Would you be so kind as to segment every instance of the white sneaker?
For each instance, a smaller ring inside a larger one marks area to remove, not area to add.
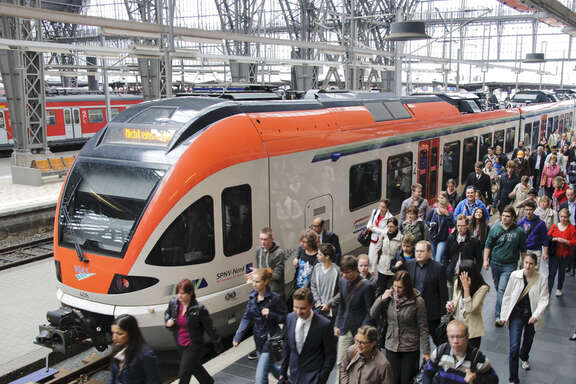
[[[530,365],[529,361],[525,361],[521,360],[521,367],[525,370],[529,370],[531,369],[531,365]]]
[[[557,289],[555,295],[557,297],[559,297],[563,295],[562,291]]]

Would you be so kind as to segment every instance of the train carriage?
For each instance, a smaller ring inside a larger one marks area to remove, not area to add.
[[[103,95],[60,95],[60,96],[46,96],[46,116],[47,142],[50,147],[73,144],[83,143],[106,125],[105,99]],[[13,148],[13,135],[9,117],[8,105],[5,97],[0,96],[0,150]],[[142,96],[128,95],[112,95],[110,99],[111,109],[111,119],[126,108],[143,101]]]
[[[344,253],[357,247],[356,235],[366,222],[375,203],[384,196],[391,199],[392,212],[398,212],[403,199],[409,196],[411,184],[418,182],[424,186],[425,197],[433,201],[450,177],[462,182],[490,145],[501,145],[510,153],[517,143],[523,118],[520,109],[462,114],[457,107],[435,96],[388,98],[372,94],[326,94],[315,100],[287,101],[238,101],[189,97],[141,103],[121,113],[85,145],[67,179],[57,210],[54,252],[58,281],[57,298],[67,310],[62,313],[76,318],[75,324],[81,324],[81,334],[101,346],[106,345],[108,325],[113,317],[127,312],[137,317],[150,343],[158,348],[173,348],[173,342],[163,325],[163,312],[177,282],[188,277],[195,283],[199,300],[207,306],[220,333],[231,334],[239,323],[251,286],[245,282],[245,274],[252,266],[258,244],[255,239],[261,227],[272,226],[277,242],[287,250],[286,281],[290,282],[295,274],[290,259],[298,244],[298,236],[316,215],[325,217],[329,229],[339,234]],[[58,331],[56,318],[37,341],[45,345],[70,343]],[[560,107],[566,128],[566,114],[573,114],[573,105],[560,103],[541,110],[550,116]]]

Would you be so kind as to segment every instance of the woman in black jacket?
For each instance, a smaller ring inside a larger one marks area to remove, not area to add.
[[[132,315],[121,315],[113,321],[111,328],[113,345],[110,369],[111,371],[110,384],[160,384],[161,380],[157,360],[155,355],[151,348],[146,344],[138,325],[137,321]]]
[[[188,384],[193,374],[200,384],[211,384],[215,382],[202,365],[201,358],[203,343],[203,333],[206,332],[214,343],[218,353],[221,349],[221,344],[213,326],[209,313],[203,305],[197,302],[192,282],[188,279],[184,279],[178,283],[176,289],[177,297],[171,299],[168,308],[165,313],[165,318],[166,326],[172,330],[181,356],[178,374],[181,384]]]
[[[278,379],[280,375],[280,367],[277,366],[270,355],[270,346],[268,340],[268,336],[280,334],[281,330],[279,324],[285,322],[287,311],[284,301],[280,295],[271,291],[269,284],[273,275],[273,271],[269,268],[259,269],[254,271],[252,282],[254,290],[250,293],[246,311],[243,316],[241,322],[233,340],[233,346],[237,347],[250,326],[253,327],[254,340],[258,357],[258,361],[255,380],[256,384],[268,384],[268,374],[271,373]]]

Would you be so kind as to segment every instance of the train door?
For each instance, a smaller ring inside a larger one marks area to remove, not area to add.
[[[419,142],[418,153],[418,183],[423,186],[423,197],[429,200],[429,204],[433,204],[436,200],[438,187],[438,171],[439,149],[439,139],[432,139]]]
[[[8,144],[7,124],[5,116],[4,111],[0,110],[0,145],[7,144]]]
[[[333,200],[331,195],[324,195],[310,200],[306,203],[305,220],[305,226],[309,225],[315,217],[322,217],[324,220],[324,226],[327,231],[332,231],[333,205]]]
[[[64,108],[63,110],[64,118],[65,134],[66,138],[74,138],[74,128],[72,116],[72,110],[69,108]]]
[[[75,138],[79,138],[82,137],[82,129],[79,108],[73,108],[72,111],[72,116],[74,136]]]

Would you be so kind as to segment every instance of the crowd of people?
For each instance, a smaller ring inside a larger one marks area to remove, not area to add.
[[[574,148],[539,145],[533,153],[521,141],[509,160],[499,147],[491,149],[464,180],[461,196],[456,191],[457,182],[451,179],[432,205],[423,197],[421,184],[412,184],[410,197],[403,202],[398,217],[390,213],[390,202],[383,198],[372,212],[366,225],[369,241],[367,253],[356,256],[342,254],[338,236],[326,229],[324,218],[316,217],[301,235],[298,250],[291,261],[275,241],[271,228],[263,228],[259,234],[260,245],[255,256],[255,269],[245,276],[253,286],[246,309],[233,340],[233,347],[238,346],[251,329],[256,349],[248,358],[258,359],[255,380],[257,384],[268,383],[269,373],[282,382],[301,384],[327,383],[334,378],[345,384],[362,383],[409,384],[416,380],[423,383],[497,383],[499,378],[481,348],[487,325],[482,316],[484,301],[491,287],[484,278],[482,270],[490,271],[496,296],[494,309],[495,327],[507,326],[509,335],[508,374],[502,381],[519,384],[519,369],[531,370],[530,354],[535,332],[542,327],[551,296],[562,297],[566,274],[575,275],[576,245],[576,152]],[[177,285],[177,296],[170,303],[165,316],[166,326],[172,330],[181,355],[179,378],[187,384],[193,374],[201,384],[214,382],[199,361],[205,332],[220,349],[221,345],[206,309],[196,301],[192,282],[184,280]],[[159,375],[154,369],[153,354],[134,327],[134,318],[119,317],[113,326],[114,351],[112,383],[129,383],[123,377],[150,375],[146,382],[155,382]],[[288,291],[284,280],[286,263],[293,263],[296,273]],[[576,329],[570,339],[576,341]],[[133,366],[139,373],[130,373]]]

